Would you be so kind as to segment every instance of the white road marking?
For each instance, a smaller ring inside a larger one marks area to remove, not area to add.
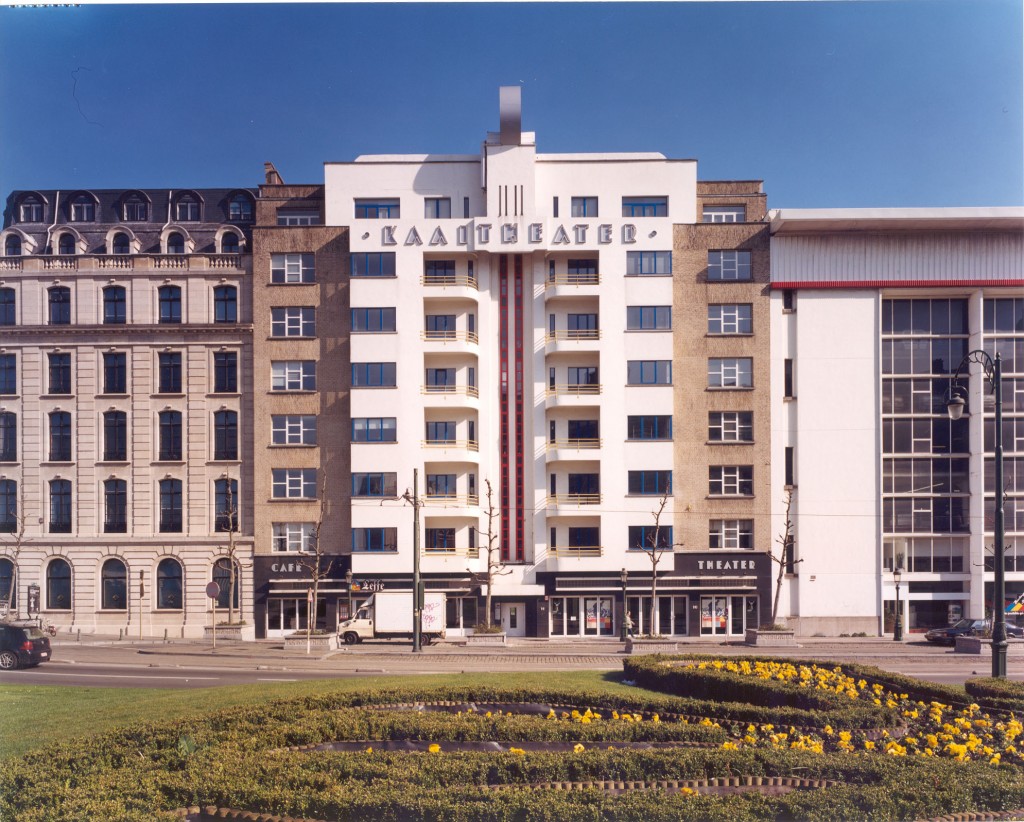
[[[62,673],[45,671],[32,671],[34,675],[83,678],[87,677],[100,678],[131,678],[156,679],[210,680],[215,681],[221,679],[219,677],[183,676],[155,675],[95,674],[71,673]]]
[[[276,682],[295,682],[300,681],[297,679],[288,679],[282,678],[278,679],[270,678],[258,678],[257,681]]]

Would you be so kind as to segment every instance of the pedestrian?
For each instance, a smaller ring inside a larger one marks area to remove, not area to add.
[[[625,624],[626,632],[627,636],[631,637],[634,635],[633,632],[634,625],[633,621],[627,611],[625,615]]]

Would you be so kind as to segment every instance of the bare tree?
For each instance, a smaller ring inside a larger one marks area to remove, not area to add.
[[[235,610],[236,606],[235,593],[238,569],[240,565],[236,535],[238,529],[239,515],[238,507],[235,500],[234,487],[236,481],[224,474],[222,478],[226,483],[225,504],[216,514],[218,531],[226,531],[228,536],[228,543],[221,556],[227,559],[229,579],[228,588],[228,624],[235,624]]]
[[[20,553],[27,541],[26,534],[27,517],[23,514],[19,514],[16,510],[6,512],[8,521],[13,520],[11,531],[4,533],[4,555],[12,561],[12,568],[11,587],[7,597],[6,610],[9,614],[11,603],[17,603],[19,564]],[[21,611],[15,611],[15,617]],[[16,606],[20,609],[20,605]]]
[[[500,535],[495,531],[494,522],[497,515],[493,501],[493,490],[489,479],[485,479],[487,503],[486,566],[483,574],[487,588],[485,600],[485,613],[483,623],[486,629],[490,630],[492,626],[492,594],[495,577],[511,574],[513,569],[507,568],[501,558],[500,547]],[[472,569],[466,569],[472,574]]]
[[[654,527],[647,532],[645,544],[641,542],[634,546],[637,550],[643,551],[651,563],[652,568],[651,581],[651,617],[649,631],[650,635],[656,635],[657,607],[657,568],[662,558],[665,553],[683,545],[683,543],[673,543],[670,536],[666,539],[662,539],[662,527],[660,521],[670,497],[670,492],[666,489],[660,499],[656,510],[651,512],[654,519]],[[672,534],[671,526],[665,526],[667,536]]]
[[[775,590],[771,615],[771,624],[776,625],[782,585],[786,570],[803,561],[793,559],[794,542],[793,525],[791,517],[791,508],[793,500],[793,490],[788,488],[784,500],[784,516],[783,531],[776,540],[779,547],[778,553],[773,549],[769,555],[778,567],[775,584]]]
[[[312,600],[308,614],[306,634],[307,638],[307,654],[310,648],[309,643],[316,618],[319,588],[322,580],[329,576],[331,568],[324,566],[323,560],[325,555],[321,538],[321,533],[325,512],[327,482],[326,471],[324,471],[320,489],[318,512],[311,536],[312,546],[312,555],[299,559],[298,563],[307,570],[312,587]]]

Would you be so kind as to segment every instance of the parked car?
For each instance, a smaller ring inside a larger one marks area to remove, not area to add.
[[[987,634],[991,631],[991,620],[986,620],[965,618],[950,626],[929,630],[925,635],[926,641],[950,645],[954,644],[956,636],[971,636]],[[1012,638],[1024,638],[1024,629],[1013,623],[1007,621],[1006,625],[1007,637]]]
[[[31,667],[51,659],[51,649],[49,637],[40,628],[7,624],[0,624],[0,670],[11,670],[21,667]]]

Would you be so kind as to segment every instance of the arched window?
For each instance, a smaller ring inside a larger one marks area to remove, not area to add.
[[[0,558],[0,601],[7,601],[8,605],[13,610],[17,608],[16,596],[17,592],[14,586],[15,576],[15,568],[14,564],[10,559]]]
[[[119,559],[112,558],[104,561],[101,572],[101,608],[105,610],[127,610],[127,570],[124,562]]]
[[[34,195],[27,195],[21,200],[19,214],[19,222],[26,223],[34,223],[43,222],[45,218],[44,209],[44,204],[38,196]]]
[[[16,321],[16,308],[15,293],[14,288],[0,288],[0,325],[14,325]]]
[[[238,563],[234,563],[234,584],[232,588],[230,577],[231,561],[226,557],[222,557],[215,562],[213,569],[212,580],[218,584],[220,589],[217,599],[217,608],[226,609],[230,607],[239,608],[240,571]],[[229,591],[230,589],[232,602],[229,606]]]
[[[114,235],[112,243],[112,248],[113,254],[122,255],[130,254],[130,241],[128,235],[122,232],[119,232]]]
[[[231,231],[227,231],[222,235],[221,246],[221,253],[228,254],[235,254],[239,253],[239,238],[237,234]]]
[[[56,286],[48,289],[49,323],[55,325],[70,324],[71,319],[70,288],[65,286]]]
[[[0,533],[15,533],[18,529],[17,502],[17,484],[15,480],[3,479],[0,483]]]
[[[214,291],[214,319],[215,323],[233,323],[237,322],[237,291],[235,287],[231,286],[218,286]]]
[[[229,219],[232,221],[251,221],[253,218],[253,209],[251,197],[243,193],[237,193],[231,200],[229,204]]]
[[[200,203],[197,197],[192,194],[184,194],[179,197],[176,204],[176,221],[190,221],[192,222],[201,220],[200,209]]]
[[[126,320],[126,289],[121,286],[109,286],[103,289],[104,318],[103,319],[104,324],[125,324]]]
[[[183,235],[179,232],[173,232],[167,236],[167,254],[185,254],[185,241]]]
[[[173,324],[181,323],[181,287],[172,285],[165,285],[158,288],[159,310],[159,322],[166,324],[170,323]]]
[[[65,560],[57,557],[48,564],[46,572],[46,608],[50,610],[71,610],[72,606],[71,565]]]
[[[96,220],[95,207],[95,201],[90,195],[84,194],[79,194],[71,201],[70,218],[72,222],[92,222]]]
[[[58,254],[63,255],[74,255],[76,252],[75,236],[68,232],[60,233],[58,240]]]
[[[183,603],[183,576],[181,564],[173,558],[166,558],[160,561],[157,570],[157,609],[181,610]]]
[[[12,234],[8,234],[5,240],[4,250],[5,256],[21,256],[22,252],[22,244],[21,237],[13,233]]]

